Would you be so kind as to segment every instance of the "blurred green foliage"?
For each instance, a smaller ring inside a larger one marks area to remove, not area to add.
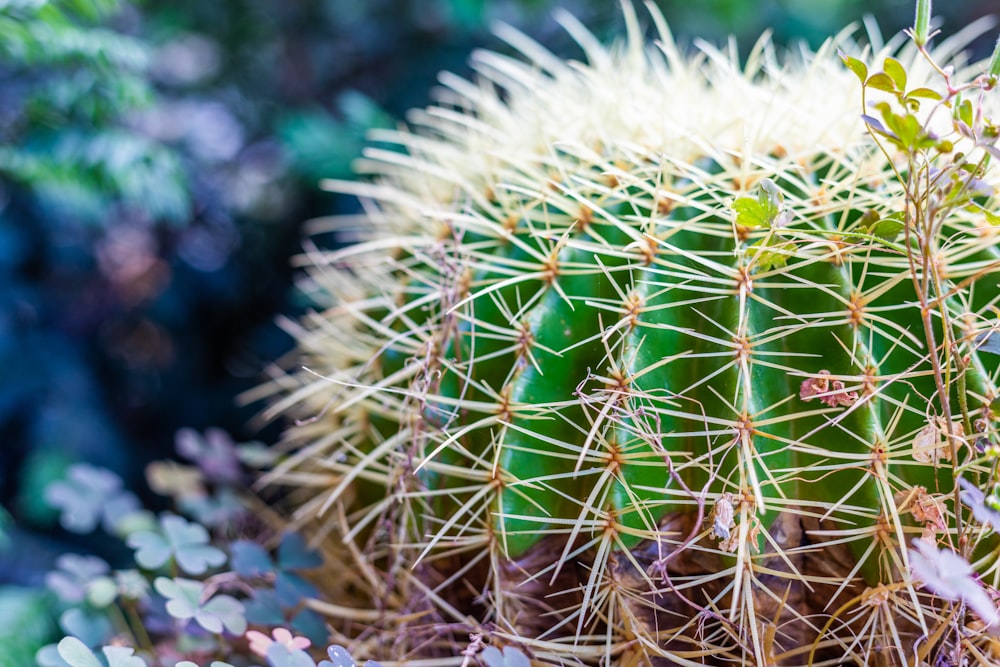
[[[153,93],[147,75],[148,51],[144,42],[104,26],[103,21],[121,8],[118,0],[12,0],[0,8],[0,72],[3,78],[0,96],[0,177],[28,187],[64,220],[104,224],[119,205],[141,209],[149,218],[182,221],[188,216],[188,199],[179,162],[173,153],[128,125],[128,115],[151,104]]]

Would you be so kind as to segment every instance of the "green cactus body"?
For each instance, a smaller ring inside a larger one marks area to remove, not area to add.
[[[707,50],[693,61],[680,55],[657,14],[661,48],[645,51],[636,18],[626,6],[630,37],[624,49],[601,48],[572,18],[561,17],[587,53],[588,65],[566,65],[517,33],[503,31],[529,62],[483,53],[473,61],[484,83],[478,86],[446,75],[441,105],[412,117],[413,131],[378,135],[404,151],[370,150],[366,166],[375,184],[331,183],[370,202],[371,240],[312,259],[312,286],[327,306],[297,330],[306,369],[276,409],[311,418],[288,432],[285,457],[268,479],[304,488],[301,514],[367,548],[369,564],[393,574],[398,590],[378,595],[464,632],[488,622],[505,641],[519,641],[545,664],[804,663],[816,655],[859,661],[903,661],[891,635],[919,636],[931,623],[907,574],[907,543],[929,530],[955,537],[955,474],[984,474],[966,438],[952,450],[941,429],[927,431],[942,408],[931,359],[949,376],[951,419],[980,419],[982,436],[992,438],[999,372],[975,342],[998,321],[1000,255],[995,227],[964,209],[944,225],[933,277],[906,256],[910,233],[876,237],[865,224],[905,211],[904,193],[891,165],[863,134],[857,80],[825,49],[802,62],[779,66],[763,41],[741,71],[727,55]],[[446,650],[403,622],[391,628],[402,656]],[[447,575],[432,591],[397,573],[426,567]],[[548,614],[527,619],[530,584],[552,599]],[[915,284],[941,297],[925,318]],[[586,581],[562,584],[561,573],[580,566]],[[460,609],[458,589],[478,590],[477,601]],[[885,601],[873,605],[864,588],[884,592]],[[990,542],[981,541],[982,564],[992,562]],[[824,639],[858,632],[864,641]],[[761,216],[741,218],[748,205]]]

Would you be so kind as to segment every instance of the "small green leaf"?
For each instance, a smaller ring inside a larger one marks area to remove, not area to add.
[[[869,116],[862,116],[866,123],[875,131],[885,136],[902,149],[911,152],[934,147],[938,141],[928,133],[916,116],[910,113],[900,114],[894,113],[888,103],[882,102],[875,106],[881,113],[885,125],[880,129]]]
[[[858,59],[841,52],[839,52],[840,57],[847,68],[851,70],[859,79],[862,84],[864,84],[868,76],[868,69],[865,63]]]
[[[919,140],[924,133],[921,125],[917,118],[910,114],[903,115],[893,114],[889,114],[885,118],[887,124],[892,131],[899,137],[900,141],[904,148],[913,149],[918,148]]]
[[[748,247],[748,253],[753,259],[753,267],[756,272],[765,272],[775,268],[786,266],[789,258],[793,256],[796,248],[795,242],[789,241],[783,241],[775,243],[773,238],[761,240]]]
[[[937,101],[943,99],[942,95],[933,89],[922,87],[921,88],[917,88],[907,93],[907,98],[918,98],[929,99]]]
[[[879,72],[869,77],[866,83],[867,86],[887,92],[898,92],[894,81],[890,76],[883,72]]]
[[[859,220],[859,230],[883,240],[890,241],[894,240],[903,229],[904,225],[900,214],[894,214],[883,218],[874,210],[868,210]]]
[[[733,202],[732,207],[736,214],[736,224],[741,226],[753,228],[760,227],[766,227],[769,223],[769,217],[767,207],[763,206],[755,199],[747,197],[742,197]]]
[[[888,56],[884,62],[884,72],[891,78],[896,90],[903,91],[906,89],[907,75],[904,67],[900,62]]]
[[[874,236],[887,241],[893,241],[903,230],[904,226],[902,221],[893,217],[889,217],[878,222],[870,228],[870,233]]]
[[[780,206],[784,197],[772,180],[768,179],[762,179],[758,187],[757,198],[743,197],[737,199],[733,202],[732,208],[736,214],[735,224],[751,228],[769,228],[775,221],[781,212]]]
[[[963,100],[956,105],[954,113],[956,118],[971,128],[974,124],[974,116],[972,104],[969,100]]]
[[[858,221],[858,227],[866,232],[876,223],[882,218],[876,209],[869,209],[862,214]]]

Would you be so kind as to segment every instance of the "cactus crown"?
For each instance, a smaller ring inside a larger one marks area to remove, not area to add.
[[[997,132],[982,113],[992,80],[962,66],[956,42],[930,54],[898,37],[874,53],[860,50],[845,33],[814,52],[780,56],[764,37],[741,67],[732,49],[681,54],[656,8],[649,8],[658,41],[647,47],[632,6],[623,4],[629,38],[609,49],[566,13],[558,17],[584,50],[586,62],[565,62],[510,27],[498,31],[524,58],[476,52],[474,83],[445,73],[439,104],[411,115],[409,129],[377,133],[361,167],[371,180],[328,184],[365,202],[364,216],[334,222],[337,231],[360,239],[339,251],[310,250],[303,259],[317,310],[291,328],[300,343],[302,369],[275,380],[273,413],[299,416],[266,480],[288,486],[300,521],[314,520],[358,577],[343,589],[386,613],[357,615],[394,636],[400,657],[448,654],[457,635],[485,630],[495,643],[516,642],[546,664],[804,664],[827,659],[893,663],[954,649],[980,651],[991,619],[984,586],[998,583],[983,488],[994,467],[986,446],[996,440],[997,364],[989,359],[1000,301],[992,173],[987,170]],[[961,591],[933,582],[944,553],[974,564],[980,580],[960,572]],[[937,61],[957,62],[960,72],[940,71]],[[963,509],[955,479],[969,484]],[[882,65],[870,76],[864,61]]]

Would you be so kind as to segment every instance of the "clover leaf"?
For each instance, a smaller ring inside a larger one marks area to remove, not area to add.
[[[331,660],[324,660],[320,662],[318,667],[356,667],[357,663],[348,651],[344,648],[338,645],[328,647],[328,654]],[[379,663],[369,660],[364,663],[364,667],[382,667]]]
[[[225,487],[217,490],[213,494],[195,495],[177,498],[178,508],[185,514],[194,518],[203,525],[213,527],[220,527],[231,524],[247,514],[247,509],[233,490]]]
[[[65,634],[79,639],[89,646],[98,646],[111,636],[113,628],[107,616],[92,609],[84,607],[71,607],[63,612],[59,617],[59,625]]]
[[[285,608],[295,607],[303,598],[315,597],[318,593],[315,587],[293,571],[316,568],[322,564],[322,559],[318,553],[308,548],[304,539],[296,533],[286,533],[283,537],[278,549],[276,564],[265,549],[259,545],[245,540],[236,541],[231,546],[231,562],[234,569],[241,577],[248,578],[274,576],[275,590],[278,602]]]
[[[231,567],[242,577],[249,578],[263,576],[274,572],[274,565],[269,554],[262,546],[254,542],[246,540],[237,540],[230,545],[231,553]]]
[[[110,573],[110,566],[101,558],[94,556],[86,556],[75,554],[63,554],[56,560],[56,569],[49,572],[45,578],[46,585],[61,601],[71,604],[79,604],[87,598],[88,590],[95,581]]]
[[[66,637],[57,644],[58,657],[71,667],[103,667],[102,663],[86,645],[75,637]],[[134,656],[134,649],[120,646],[104,646],[102,651],[109,667],[147,667],[147,663],[141,658]],[[43,657],[46,665],[58,664],[50,657]]]
[[[275,642],[270,645],[267,649],[267,659],[270,667],[316,667],[316,664],[310,656],[304,651],[300,649],[293,649],[281,643]]]
[[[277,626],[286,622],[285,613],[273,588],[255,588],[251,599],[244,602],[246,619],[252,624],[264,626]]]
[[[107,646],[102,649],[105,657],[108,661],[109,667],[147,667],[146,662],[142,659],[133,655],[135,649],[119,646]]]
[[[57,644],[52,643],[41,647],[35,654],[35,662],[38,667],[73,667],[73,665],[67,662],[59,653],[59,648]]]
[[[748,249],[748,255],[753,258],[753,267],[756,272],[765,272],[774,268],[786,266],[788,259],[794,257],[797,247],[793,241],[782,241],[769,237],[752,244]]]
[[[146,569],[158,569],[173,559],[184,572],[194,575],[204,574],[210,567],[222,565],[227,559],[224,552],[208,544],[210,538],[206,529],[199,524],[188,521],[181,517],[165,513],[160,519],[160,532],[142,531],[131,534],[127,540],[128,546],[136,550],[135,559],[140,566]]]
[[[303,537],[297,533],[287,532],[283,537],[279,546],[278,557],[278,562],[282,570],[297,570],[317,568],[322,565],[322,559],[316,551],[308,548]]]
[[[73,465],[68,469],[66,479],[53,482],[46,487],[44,496],[49,505],[60,510],[60,523],[68,531],[82,534],[92,532],[100,523],[106,532],[114,533],[123,518],[139,509],[139,502],[133,494],[122,489],[122,481],[117,475],[109,470],[83,463]]]
[[[325,641],[329,635],[326,623],[323,617],[311,609],[306,608],[301,610],[291,618],[288,624],[290,628],[305,637],[317,644]]]
[[[65,637],[58,644],[58,655],[72,667],[103,667],[98,659],[88,647],[81,641],[74,637]]]
[[[193,619],[204,629],[217,635],[225,629],[236,636],[246,632],[247,624],[242,603],[229,595],[216,595],[204,601],[204,586],[200,581],[178,578],[158,577],[154,582],[154,589],[167,599],[166,606],[167,612],[173,617],[179,620]]]
[[[148,595],[149,587],[148,581],[141,573],[133,569],[128,570],[120,570],[115,572],[115,578],[118,590],[123,597],[133,600],[145,599]]]
[[[208,480],[223,483],[235,483],[240,480],[241,474],[236,447],[228,434],[220,428],[208,428],[202,436],[192,429],[187,428],[179,430],[175,437],[175,448],[180,455],[197,464]]]
[[[275,581],[275,589],[279,602],[287,608],[297,606],[301,600],[306,598],[317,597],[319,594],[316,587],[298,575],[293,573],[283,571],[279,571],[276,576]]]

